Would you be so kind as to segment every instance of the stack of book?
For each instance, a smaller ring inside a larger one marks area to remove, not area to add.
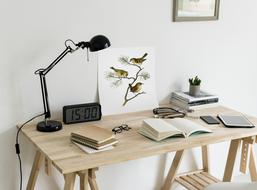
[[[210,94],[206,92],[201,91],[199,95],[197,97],[193,96],[190,96],[188,92],[173,92],[171,96],[171,101],[170,99],[171,104],[180,108],[187,110],[192,110],[206,107],[215,106],[218,104],[219,99],[217,95]]]
[[[117,143],[118,142],[115,138],[115,135],[110,131],[106,129],[101,128],[93,125],[89,126],[86,126],[82,129],[71,133],[71,141],[79,144],[82,145],[98,150],[104,149],[109,147]]]

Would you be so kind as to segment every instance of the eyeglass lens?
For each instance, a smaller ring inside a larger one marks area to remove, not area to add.
[[[128,125],[126,124],[121,124],[123,125],[113,128],[112,131],[116,134],[117,133],[121,133],[123,130],[128,131],[132,128],[128,127]]]

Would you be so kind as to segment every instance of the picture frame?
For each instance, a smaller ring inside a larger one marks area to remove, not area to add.
[[[218,20],[219,16],[219,14],[220,0],[173,0],[173,21],[175,22],[194,21],[205,21]]]

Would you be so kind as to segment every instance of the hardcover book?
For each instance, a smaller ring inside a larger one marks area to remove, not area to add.
[[[187,103],[201,103],[205,102],[203,103],[214,102],[218,102],[218,97],[217,95],[213,95],[203,91],[201,91],[199,95],[200,96],[192,96],[188,94],[190,93],[186,92],[174,92],[172,93],[172,97],[178,99],[178,100],[183,101]]]
[[[99,126],[92,125],[88,125],[90,126],[86,126],[82,129],[71,133],[71,136],[76,138],[77,137],[81,139],[82,139],[98,144],[102,143],[115,137],[115,135],[110,131],[106,129],[98,127]]]
[[[71,141],[74,142],[99,150],[115,144],[118,142],[115,138],[115,135],[110,131],[106,129],[98,127],[94,125],[89,125],[91,126],[85,126],[84,128],[77,131],[71,133]]]
[[[189,120],[182,118],[169,119],[169,120],[149,118],[150,119],[145,119],[143,122],[143,126],[140,128],[139,133],[151,139],[156,141],[160,141],[169,137],[179,137],[186,138],[192,135],[202,133],[209,133],[213,132],[209,129]]]

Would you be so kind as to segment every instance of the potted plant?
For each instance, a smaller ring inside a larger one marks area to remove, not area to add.
[[[195,78],[190,78],[189,80],[190,86],[189,91],[189,95],[194,96],[199,96],[200,92],[200,87],[201,81],[198,77],[198,76],[193,77]]]

